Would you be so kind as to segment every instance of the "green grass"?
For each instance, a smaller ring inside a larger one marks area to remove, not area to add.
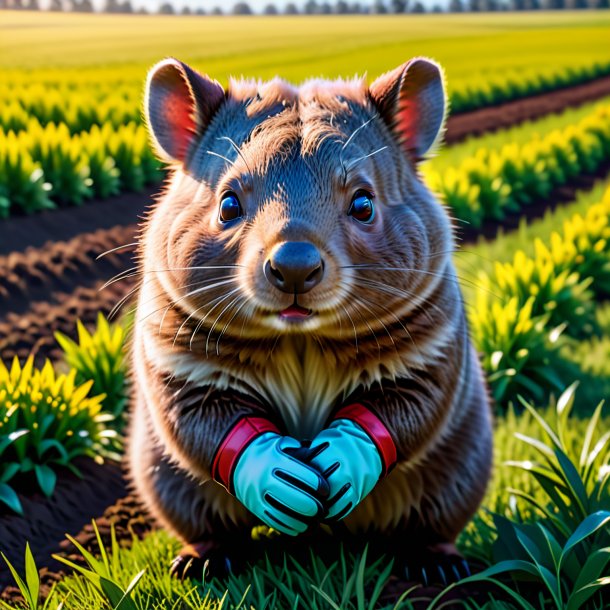
[[[377,608],[391,609],[397,606],[389,603],[373,605],[375,587],[385,581],[392,560],[389,556],[376,561],[365,556],[352,556],[341,552],[323,561],[313,551],[310,560],[302,564],[288,557],[284,563],[272,563],[263,560],[241,574],[233,575],[224,581],[213,580],[206,582],[182,581],[169,577],[168,567],[181,544],[165,531],[156,531],[141,541],[136,540],[130,548],[109,548],[107,567],[107,577],[125,590],[136,574],[145,571],[132,594],[133,608],[142,609],[198,608],[204,610],[241,607],[254,610],[295,609],[319,610],[338,607],[342,610]],[[540,521],[542,516],[530,503],[510,492],[511,487],[529,495],[543,506],[548,502],[545,492],[529,471],[505,464],[510,462],[534,463],[539,457],[536,448],[514,436],[518,434],[550,442],[530,412],[517,416],[512,410],[496,421],[493,477],[480,511],[460,537],[459,546],[467,556],[489,565],[493,560],[495,534],[490,511],[508,519],[526,523]],[[82,574],[63,578],[54,592],[48,607],[54,608],[63,599],[67,610],[107,608],[96,589],[96,584]],[[562,443],[567,455],[577,463],[589,420],[571,416],[568,426],[562,426]],[[558,411],[551,408],[539,410],[552,429],[558,429]],[[596,427],[601,431],[610,428],[610,414],[607,409]],[[605,458],[603,453],[596,462],[601,466]],[[610,507],[610,498],[601,505]],[[406,603],[399,608],[409,608]]]
[[[606,44],[610,18],[608,13],[473,14],[469,15],[386,16],[238,18],[89,15],[6,12],[2,14],[0,44],[0,69],[24,80],[48,80],[58,75],[51,68],[66,68],[61,77],[92,82],[126,80],[142,81],[147,67],[162,57],[177,56],[226,83],[228,75],[244,75],[268,78],[277,74],[296,81],[319,75],[327,77],[368,73],[372,77],[417,55],[433,56],[445,66],[451,87],[507,71],[524,73],[532,70],[544,73],[559,66],[585,66],[597,61],[610,62],[610,47]]]

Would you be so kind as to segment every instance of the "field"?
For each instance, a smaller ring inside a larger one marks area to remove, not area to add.
[[[42,610],[178,608],[320,609],[441,608],[603,609],[610,605],[610,412],[601,403],[610,395],[610,15],[609,11],[360,17],[183,17],[84,15],[0,11],[0,282],[0,549],[8,560],[0,566],[0,608]],[[127,353],[137,279],[130,273],[139,218],[160,188],[166,172],[151,150],[140,108],[146,70],[161,57],[175,56],[226,84],[231,74],[266,79],[277,74],[292,81],[366,73],[368,80],[416,55],[432,56],[444,66],[453,113],[446,131],[447,146],[422,166],[422,178],[440,196],[454,220],[459,244],[454,256],[467,307],[471,334],[483,364],[495,410],[494,474],[482,507],[457,541],[473,573],[450,585],[444,573],[393,574],[391,557],[336,549],[331,552],[285,553],[284,538],[265,528],[252,533],[268,557],[228,579],[172,579],[166,570],[181,543],[156,526],[129,489],[120,468],[129,403],[129,367]]]

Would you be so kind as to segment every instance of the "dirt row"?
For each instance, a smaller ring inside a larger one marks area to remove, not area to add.
[[[101,278],[108,278],[128,268],[134,251],[135,225],[125,226],[116,226],[110,229],[100,229],[91,233],[85,233],[68,241],[48,242],[41,248],[30,247],[23,252],[15,252],[0,257],[0,319],[10,313],[20,313],[28,310],[33,302],[47,300],[54,293],[69,293],[79,288],[93,285]],[[107,252],[101,259],[100,254]]]
[[[101,517],[108,506],[116,505],[118,499],[123,498],[127,495],[127,488],[121,467],[114,463],[97,464],[89,458],[81,458],[74,461],[84,478],[79,478],[67,469],[60,474],[54,494],[51,498],[46,498],[39,493],[30,494],[26,493],[20,494],[24,512],[23,516],[0,510],[0,538],[2,551],[19,572],[23,574],[25,541],[28,541],[38,565],[54,570],[60,569],[61,564],[51,558],[51,554],[59,551],[67,533],[74,535],[82,531],[84,536],[86,532],[83,528],[95,518]],[[0,564],[0,590],[13,581],[7,566],[2,560]],[[74,551],[64,544],[64,551],[68,554]],[[140,516],[142,511],[138,509]]]
[[[550,92],[539,94],[466,113],[451,116],[448,121],[445,141],[449,144],[460,142],[468,137],[479,136],[488,132],[492,132],[519,124],[525,121],[531,121],[553,113],[558,113],[568,108],[578,106],[610,95],[610,75],[586,83]]]
[[[28,311],[22,314],[10,313],[0,321],[0,353],[4,362],[9,362],[15,355],[22,361],[33,353],[37,365],[42,365],[47,358],[56,361],[62,356],[54,337],[56,330],[74,338],[76,332],[76,320],[80,319],[88,327],[95,324],[98,312],[108,316],[115,306],[136,284],[131,277],[101,290],[105,281],[99,281],[91,287],[80,287],[70,294],[51,295],[52,302],[44,301],[34,302]],[[127,303],[121,310],[126,311],[131,307]]]

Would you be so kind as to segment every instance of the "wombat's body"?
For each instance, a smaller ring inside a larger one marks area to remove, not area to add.
[[[281,81],[233,83],[227,93],[217,84],[170,59],[151,74],[147,103],[150,125],[160,152],[178,165],[168,188],[151,212],[142,232],[140,288],[133,349],[136,391],[129,456],[135,487],[157,519],[187,542],[218,548],[224,540],[248,537],[251,527],[262,522],[238,500],[223,474],[220,453],[233,429],[249,418],[301,442],[313,440],[331,423],[338,408],[355,404],[387,437],[374,439],[388,468],[373,489],[340,521],[355,535],[373,534],[411,550],[452,542],[479,506],[490,473],[491,433],[488,399],[478,360],[469,340],[461,295],[451,259],[454,246],[449,218],[417,175],[415,165],[437,138],[444,119],[443,86],[435,64],[418,59],[367,86],[363,81],[309,83],[298,90]],[[286,258],[286,244],[307,244]],[[248,465],[254,475],[258,464]]]

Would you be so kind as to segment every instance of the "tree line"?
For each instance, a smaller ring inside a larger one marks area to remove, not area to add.
[[[427,8],[421,0],[375,0],[371,3],[337,0],[333,3],[324,1],[309,0],[302,6],[290,1],[282,8],[271,2],[266,5],[262,12],[266,15],[303,15],[392,14],[438,12],[448,12],[452,13],[469,12],[540,10],[581,9],[592,8],[609,8],[610,0],[450,0],[447,8],[435,3],[431,8]],[[130,0],[104,0],[101,12],[117,14],[144,14],[155,13],[169,15],[177,14],[192,15],[255,15],[254,11],[248,2],[244,1],[237,2],[229,9],[218,6],[206,9],[200,7],[193,9],[188,6],[180,8],[171,2],[164,1],[155,12],[144,7],[134,6]],[[92,0],[51,0],[46,10],[88,13],[96,11]],[[25,10],[41,10],[40,0],[0,0],[0,9]]]

